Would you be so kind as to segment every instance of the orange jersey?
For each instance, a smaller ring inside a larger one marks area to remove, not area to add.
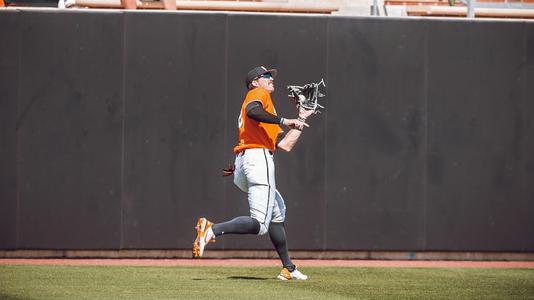
[[[248,92],[242,105],[238,122],[239,130],[239,140],[238,145],[234,147],[234,152],[238,153],[246,149],[257,148],[264,148],[275,152],[277,136],[283,131],[278,124],[272,124],[259,122],[248,117],[246,113],[246,107],[250,102],[259,101],[267,112],[276,115],[276,111],[271,98],[269,92],[262,88],[255,88]]]

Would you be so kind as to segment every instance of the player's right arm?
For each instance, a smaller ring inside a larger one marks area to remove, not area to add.
[[[268,112],[264,109],[260,101],[252,101],[245,108],[247,116],[248,117],[259,122],[284,125],[290,128],[293,128],[301,130],[305,127],[310,127],[306,123],[297,119],[288,119],[279,117]]]

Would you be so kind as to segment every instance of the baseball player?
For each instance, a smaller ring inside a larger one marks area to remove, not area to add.
[[[226,234],[252,234],[263,235],[268,233],[273,244],[282,262],[283,268],[277,278],[284,280],[305,280],[309,277],[301,273],[292,262],[289,256],[284,224],[286,207],[283,198],[276,188],[274,154],[275,150],[291,151],[298,140],[304,128],[309,126],[304,122],[314,111],[299,107],[299,119],[288,119],[277,116],[276,110],[270,95],[274,90],[274,79],[277,74],[277,69],[268,69],[262,66],[250,70],[246,77],[246,86],[248,91],[243,102],[238,120],[239,134],[239,141],[233,150],[236,154],[235,166],[224,170],[226,176],[233,174],[235,184],[248,195],[248,200],[250,216],[240,216],[228,221],[220,223],[213,223],[202,217],[198,219],[196,227],[197,237],[193,245],[193,257],[202,257],[206,245],[217,237]],[[290,130],[279,140],[279,135],[283,132],[280,126],[286,126]]]

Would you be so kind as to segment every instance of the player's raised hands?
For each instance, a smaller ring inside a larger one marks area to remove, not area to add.
[[[304,108],[304,107],[299,105],[298,107],[299,115],[299,120],[304,120],[304,121],[310,116],[315,113],[313,110]]]

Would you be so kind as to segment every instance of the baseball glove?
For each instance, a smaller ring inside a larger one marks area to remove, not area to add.
[[[289,97],[294,101],[296,105],[301,106],[306,109],[315,111],[313,113],[320,113],[320,108],[322,109],[326,108],[318,103],[318,99],[325,96],[319,89],[321,86],[326,88],[323,78],[320,82],[316,83],[310,83],[303,86],[299,86],[291,85],[287,87],[289,92]]]

